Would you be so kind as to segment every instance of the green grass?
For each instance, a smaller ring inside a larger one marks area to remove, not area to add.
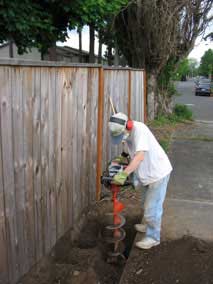
[[[189,121],[192,121],[192,112],[187,106],[179,104],[176,104],[174,108],[173,113],[170,115],[160,115],[154,120],[150,122],[150,125],[154,127],[161,127],[167,125],[174,125],[177,123]]]
[[[165,151],[166,152],[170,151],[169,150],[172,132],[174,131],[178,123],[185,123],[193,120],[192,117],[192,112],[187,106],[178,104],[174,107],[173,113],[170,115],[159,115],[155,120],[151,121],[148,125],[156,132],[157,136],[156,136],[160,144]]]
[[[193,116],[192,112],[186,105],[176,104],[174,110],[174,115],[175,115],[177,119],[186,120],[192,120],[192,116]]]

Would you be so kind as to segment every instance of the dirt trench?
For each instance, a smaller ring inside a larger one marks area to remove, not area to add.
[[[106,213],[112,212],[112,204],[110,194],[102,200],[91,207],[85,223],[77,240],[73,242],[70,241],[69,233],[60,240],[59,240],[49,256],[42,260],[38,265],[34,266],[32,270],[20,280],[20,284],[89,284],[118,284],[126,262],[122,260],[115,264],[111,264],[107,262],[107,254],[109,246],[103,239],[102,234],[106,220]],[[124,253],[127,259],[135,236],[135,232],[133,228],[134,224],[140,222],[142,213],[140,205],[140,192],[138,191],[127,190],[121,193],[121,199],[125,206],[123,213],[126,219],[126,223],[124,227],[126,233]]]

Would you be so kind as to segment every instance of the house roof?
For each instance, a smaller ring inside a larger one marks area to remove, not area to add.
[[[79,49],[73,48],[74,47],[64,46],[62,47],[60,46],[55,47],[57,48],[57,51],[61,51],[67,53],[67,55],[71,53],[74,54],[79,55],[79,51],[80,53]],[[89,52],[84,50],[83,51],[82,49],[81,54],[85,56],[89,56]],[[98,58],[98,55],[95,55],[96,58]]]
[[[56,48],[58,52],[62,52],[67,54],[67,56],[71,54],[70,53],[77,55],[79,55],[79,49],[73,48],[74,47],[64,46],[56,46]],[[2,44],[1,43],[0,48],[1,48],[9,46],[9,42],[6,42]],[[89,56],[89,52],[84,50],[82,50],[81,53],[82,55]],[[99,56],[95,55],[96,58],[99,58],[97,57]]]

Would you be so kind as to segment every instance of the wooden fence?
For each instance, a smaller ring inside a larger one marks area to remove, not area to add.
[[[111,96],[118,110],[129,114],[131,118],[143,121],[145,116],[145,102],[144,79],[145,73],[141,70],[104,68],[98,65],[71,65],[63,63],[38,62],[7,60],[0,60],[0,253],[0,284],[13,284],[37,262],[50,251],[58,239],[69,230],[75,229],[83,210],[93,201],[100,196],[100,175],[108,160],[118,149],[113,150],[110,143],[107,122],[111,113],[109,98]]]

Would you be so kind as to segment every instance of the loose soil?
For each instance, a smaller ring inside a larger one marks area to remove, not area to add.
[[[155,247],[148,251],[136,249],[132,252],[131,256],[128,260],[128,264],[127,266],[121,282],[123,284],[176,284],[174,283],[183,284],[213,284],[213,243],[209,243],[190,237],[185,237],[181,239],[173,241],[167,241],[160,244],[160,246]]]
[[[122,259],[116,264],[111,264],[107,263],[107,254],[109,246],[103,239],[102,234],[104,227],[106,224],[106,213],[111,213],[112,209],[111,194],[106,191],[106,196],[99,202],[93,205],[87,215],[87,219],[83,227],[79,237],[75,242],[71,242],[69,233],[57,243],[49,256],[44,259],[29,272],[25,277],[20,280],[19,284],[105,284],[118,284],[121,276],[125,263]],[[135,232],[133,228],[133,224],[140,222],[142,214],[140,203],[140,191],[129,189],[120,193],[120,200],[125,204],[125,208],[122,212],[126,219],[126,223],[124,228],[126,232],[125,245],[126,248],[124,253],[127,258],[128,256],[135,237]]]

